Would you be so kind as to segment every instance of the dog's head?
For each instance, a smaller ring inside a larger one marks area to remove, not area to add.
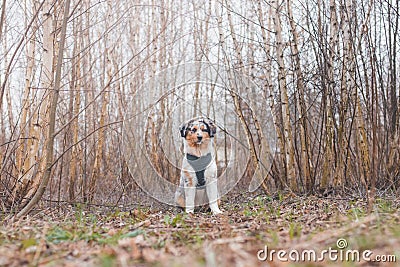
[[[188,121],[182,125],[180,127],[180,132],[181,136],[195,144],[201,144],[206,140],[212,138],[216,133],[216,127],[215,125],[210,119],[202,117],[198,117],[200,118],[195,118]]]

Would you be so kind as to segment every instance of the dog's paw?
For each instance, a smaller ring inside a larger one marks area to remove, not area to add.
[[[222,212],[219,208],[218,204],[215,202],[214,203],[210,203],[210,205],[209,205],[211,210],[214,215],[217,215],[222,213]]]
[[[224,213],[218,208],[217,209],[213,209],[212,211],[213,215],[216,215]]]
[[[186,207],[185,212],[189,214],[193,214],[194,213],[194,209],[192,208],[187,208]]]

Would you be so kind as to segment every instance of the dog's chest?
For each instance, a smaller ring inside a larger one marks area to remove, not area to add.
[[[210,164],[212,160],[212,156],[210,152],[207,155],[199,157],[195,156],[196,155],[186,154],[187,163],[188,162],[195,172],[197,180],[197,186],[201,187],[205,185],[205,171]]]

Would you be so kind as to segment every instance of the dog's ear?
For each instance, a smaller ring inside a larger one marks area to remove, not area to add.
[[[213,121],[209,119],[205,119],[204,121],[207,125],[209,129],[209,133],[210,137],[214,137],[215,133],[216,135],[217,128]]]
[[[181,137],[186,137],[187,131],[187,123],[183,124],[182,124],[179,129],[180,131]]]

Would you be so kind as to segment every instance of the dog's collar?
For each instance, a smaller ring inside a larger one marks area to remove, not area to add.
[[[191,154],[186,153],[186,158],[189,163],[194,170],[196,174],[197,180],[197,186],[204,186],[205,184],[205,179],[204,174],[205,170],[211,162],[212,161],[212,157],[211,153],[209,153],[204,156],[199,157]]]

